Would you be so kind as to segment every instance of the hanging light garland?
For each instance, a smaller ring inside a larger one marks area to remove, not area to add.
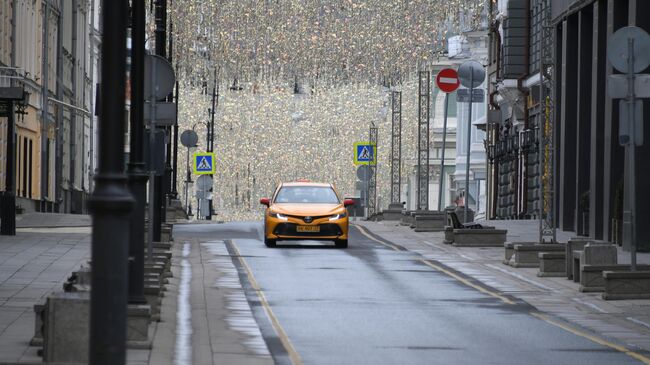
[[[215,152],[217,159],[214,205],[222,220],[259,219],[261,209],[257,203],[260,197],[270,195],[278,182],[301,178],[334,183],[344,196],[355,195],[356,168],[352,162],[353,142],[368,140],[368,127],[372,121],[379,127],[378,182],[378,209],[386,208],[390,199],[390,112],[389,108],[390,88],[399,88],[403,93],[403,172],[413,163],[408,159],[415,155],[417,128],[417,110],[416,71],[429,67],[444,54],[447,37],[479,26],[486,13],[485,0],[331,0],[236,1],[216,0],[185,0],[175,1],[169,13],[174,23],[174,62],[182,91],[179,102],[179,122],[182,130],[196,126],[201,150],[205,149],[205,127],[199,123],[207,121],[215,75],[220,88],[215,127]],[[179,160],[179,171],[185,171],[184,161]],[[184,190],[183,182],[179,182],[179,192]]]

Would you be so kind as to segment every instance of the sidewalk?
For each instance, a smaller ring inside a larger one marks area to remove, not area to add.
[[[601,298],[601,293],[582,293],[578,291],[579,284],[562,277],[541,278],[537,276],[538,268],[514,268],[503,264],[504,248],[458,248],[443,243],[444,232],[417,232],[406,226],[402,226],[396,221],[371,222],[367,221],[356,221],[355,224],[366,228],[376,235],[417,253],[428,259],[434,260],[500,291],[527,302],[541,311],[592,331],[605,338],[611,339],[650,352],[650,300],[628,300],[606,301]],[[488,221],[488,225],[508,230],[507,241],[538,241],[539,225],[538,221],[508,221]],[[630,254],[618,248],[619,263],[630,263]],[[558,232],[557,237],[561,243],[576,235],[569,232]],[[638,263],[650,263],[650,253],[639,253],[637,259]]]
[[[170,365],[176,363],[178,344],[183,332],[195,328],[191,337],[192,345],[184,347],[185,356],[194,359],[196,363],[208,363],[225,359],[230,364],[269,364],[273,362],[245,297],[237,271],[232,262],[223,241],[202,243],[178,237],[172,247],[172,276],[165,287],[161,310],[161,321],[149,324],[149,338],[152,342],[152,349],[127,349],[127,365]],[[42,303],[51,292],[63,292],[62,285],[72,272],[87,264],[90,257],[91,235],[90,216],[82,215],[39,213],[30,213],[17,216],[17,234],[13,236],[0,236],[0,365],[17,364],[41,364],[43,359],[37,353],[40,348],[28,345],[35,332],[34,304]],[[186,276],[191,292],[189,296],[190,328],[178,328],[180,319],[179,298],[183,298],[183,268],[188,260],[196,281]],[[191,257],[185,255],[184,248],[188,250],[191,245]],[[201,263],[204,255],[211,257]]]
[[[37,347],[29,347],[29,342],[34,334],[35,320],[33,305],[42,301],[50,292],[63,291],[62,285],[72,271],[79,269],[81,265],[86,263],[90,255],[90,220],[88,216],[39,213],[29,213],[17,216],[17,234],[13,236],[0,236],[0,362],[23,362],[34,363],[41,362],[41,358],[37,355]]]
[[[90,259],[91,233],[91,220],[89,215],[82,215],[47,213],[26,213],[16,217],[16,236],[0,236],[0,364],[15,364],[20,363],[33,364],[42,363],[42,359],[37,352],[42,348],[28,345],[35,332],[35,314],[33,310],[34,304],[43,303],[49,294],[63,291],[63,284],[73,271],[78,270],[82,265],[87,266]],[[153,350],[127,350],[128,365],[148,364]],[[155,323],[149,331],[155,333]],[[167,302],[176,298],[170,296]],[[165,349],[164,344],[160,344],[160,348]]]

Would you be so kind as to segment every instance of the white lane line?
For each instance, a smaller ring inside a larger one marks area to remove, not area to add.
[[[626,319],[637,324],[644,326],[648,328],[650,328],[650,324],[632,317],[627,317]]]
[[[492,264],[487,264],[486,266],[504,273],[526,282],[544,290],[551,291],[553,291],[553,289],[547,286],[537,282],[533,280],[531,280],[521,275],[507,270]]]
[[[193,331],[192,328],[191,306],[190,302],[192,271],[191,264],[187,258],[190,253],[191,247],[189,243],[185,242],[182,249],[181,272],[177,305],[177,316],[176,343],[174,363],[178,365],[185,365],[192,364],[192,345],[191,339]]]
[[[609,313],[606,311],[594,304],[586,301],[579,298],[572,298],[572,300],[579,303],[589,307],[601,313]]]

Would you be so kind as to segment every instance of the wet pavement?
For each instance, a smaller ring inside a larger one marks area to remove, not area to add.
[[[515,269],[502,264],[503,248],[457,248],[442,244],[442,233],[419,233],[394,223],[358,221],[352,229],[349,249],[335,249],[332,243],[298,241],[271,250],[262,243],[260,222],[177,224],[174,228],[172,272],[163,300],[161,320],[149,326],[153,349],[128,350],[128,364],[366,364],[526,364],[569,363],[607,364],[650,363],[650,300],[604,301],[595,293],[578,293],[576,284],[563,278],[536,278],[536,269]],[[53,291],[59,291],[68,274],[87,261],[90,250],[89,216],[25,214],[15,237],[0,237],[0,363],[40,363],[35,347],[28,346],[34,331],[33,305]],[[529,222],[497,222],[509,230],[509,239],[525,240],[534,233]],[[650,257],[643,253],[641,261]]]
[[[337,364],[420,364],[424,363],[457,364],[585,363],[594,364],[634,364],[640,361],[617,350],[562,328],[547,319],[529,304],[482,284],[467,285],[473,278],[454,271],[456,278],[445,272],[452,269],[444,264],[398,246],[381,244],[364,236],[358,228],[352,228],[349,250],[333,249],[330,243],[300,242],[269,249],[262,244],[259,223],[233,223],[220,225],[178,226],[176,232],[185,237],[223,241],[239,270],[246,293],[269,349],[276,363]]]

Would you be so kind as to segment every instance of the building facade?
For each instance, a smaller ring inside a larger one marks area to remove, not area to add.
[[[16,189],[17,205],[24,210],[75,213],[84,213],[85,200],[90,188],[90,152],[93,119],[91,111],[94,100],[94,86],[97,82],[97,73],[92,71],[92,55],[96,56],[98,33],[95,22],[99,0],[13,0],[0,3],[0,83],[24,87],[28,95],[26,105],[20,109],[15,119]],[[7,118],[0,118],[0,161],[0,189],[4,189]]]
[[[650,31],[650,2],[641,0],[499,0],[493,6],[490,37],[490,86],[491,100],[488,122],[489,164],[494,183],[489,190],[489,213],[492,218],[526,218],[539,216],[542,182],[546,169],[551,169],[553,178],[553,220],[557,228],[602,240],[629,243],[623,236],[625,201],[624,181],[626,177],[624,148],[618,142],[619,120],[618,103],[607,94],[608,77],[616,72],[606,58],[610,36],[620,28],[631,25]],[[648,164],[649,146],[636,147],[637,164],[635,169],[637,210],[635,226],[638,248],[643,251],[650,251],[650,227],[645,223],[650,217],[650,195],[643,187],[650,183]],[[555,164],[539,169],[536,144],[541,135],[552,130],[552,152]],[[548,90],[540,88],[540,67],[546,50],[543,44],[552,44],[552,87]],[[551,42],[545,43],[543,29],[547,24],[550,28]],[[549,124],[541,123],[548,118]]]

